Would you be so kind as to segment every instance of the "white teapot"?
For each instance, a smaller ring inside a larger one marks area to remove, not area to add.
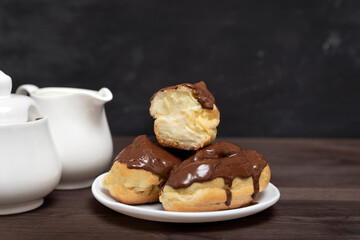
[[[59,182],[61,175],[61,165],[49,130],[47,117],[42,114],[34,101],[28,97],[11,94],[12,81],[10,77],[0,71],[0,215],[19,213],[31,210],[40,206],[43,202],[43,198],[53,190]]]
[[[35,101],[43,112],[48,116],[50,129],[62,164],[62,174],[60,182],[56,189],[77,189],[89,187],[97,176],[106,171],[112,161],[113,147],[112,139],[105,112],[104,104],[112,99],[112,94],[109,89],[103,88],[97,91],[73,88],[50,87],[40,89],[36,86],[32,85],[22,85],[17,89],[16,93],[21,94],[29,94],[31,98]]]

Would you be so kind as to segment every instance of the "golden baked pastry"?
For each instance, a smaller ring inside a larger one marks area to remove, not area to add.
[[[189,84],[187,83],[165,88],[160,90],[154,94],[151,100],[150,113],[155,120],[154,125],[154,131],[159,143],[164,146],[186,150],[196,150],[201,148],[210,144],[215,140],[217,132],[216,128],[220,121],[220,114],[212,94],[208,90],[205,83],[202,81],[195,84]]]
[[[174,156],[165,150],[153,144],[144,134],[136,138],[131,145],[128,146],[119,153],[114,162],[109,172],[103,179],[103,186],[110,191],[110,194],[120,202],[128,204],[138,204],[154,202],[158,201],[160,188],[168,178],[170,172],[174,166],[181,163],[180,159]]]
[[[269,166],[263,156],[255,151],[251,150],[245,150],[238,146],[227,142],[221,142],[209,146],[199,151],[193,156],[183,162],[179,166],[174,167],[166,184],[162,190],[159,198],[165,210],[170,211],[191,212],[212,211],[236,208],[249,204],[256,196],[259,191],[263,191],[269,183],[271,174]]]

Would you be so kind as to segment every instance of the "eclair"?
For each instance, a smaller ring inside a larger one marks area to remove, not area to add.
[[[159,199],[166,211],[192,212],[213,211],[237,208],[251,203],[258,193],[265,190],[270,180],[271,173],[268,165],[262,154],[252,150],[245,150],[238,146],[228,142],[219,142],[200,150],[193,156],[184,161],[173,169],[166,184],[161,190]]]
[[[207,88],[205,83],[202,81],[194,84],[186,83],[164,88],[155,93],[151,98],[150,115],[155,119],[154,124],[154,132],[158,141],[162,146],[186,150],[197,150],[212,143],[216,139],[217,130],[216,128],[220,121],[220,113],[215,103],[215,99]]]
[[[157,146],[144,135],[142,135],[135,138],[132,144],[123,149],[117,156],[109,172],[105,176],[103,180],[103,186],[108,189],[112,197],[123,203],[130,204],[138,204],[149,203],[158,201],[160,188],[167,181],[170,172],[174,166],[181,163],[181,160],[165,150]]]

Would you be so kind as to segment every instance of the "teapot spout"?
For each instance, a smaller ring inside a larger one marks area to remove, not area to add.
[[[95,96],[96,99],[100,101],[100,102],[104,104],[105,103],[111,101],[113,99],[113,95],[111,91],[107,88],[101,88],[97,93]]]

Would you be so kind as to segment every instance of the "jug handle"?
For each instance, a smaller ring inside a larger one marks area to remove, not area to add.
[[[25,95],[29,95],[34,92],[38,90],[39,88],[37,86],[30,84],[24,84],[26,85],[22,85],[17,88],[16,93],[17,94]]]

